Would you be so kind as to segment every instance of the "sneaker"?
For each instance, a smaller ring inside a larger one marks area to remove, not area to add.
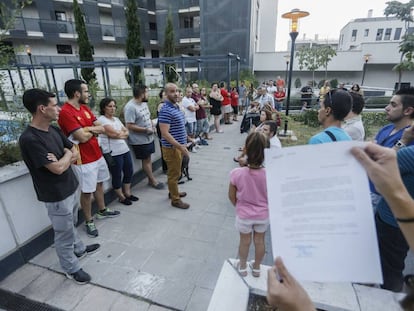
[[[93,237],[97,237],[99,235],[95,225],[93,221],[89,221],[91,222],[86,222],[86,231],[88,236]]]
[[[98,211],[96,216],[98,220],[99,219],[110,218],[119,216],[120,214],[120,212],[115,210],[112,210],[108,208],[106,208],[103,210]]]
[[[183,209],[187,209],[191,206],[189,204],[184,202],[180,200],[177,201],[173,202],[171,202],[171,204],[172,206],[178,208]]]
[[[77,272],[69,274],[70,273],[65,273],[66,277],[73,280],[77,283],[82,285],[85,284],[89,283],[91,280],[91,279],[90,275],[81,269],[80,268]]]
[[[82,259],[83,258],[87,255],[92,254],[96,252],[100,249],[100,244],[96,244],[98,243],[94,244],[87,245],[84,252],[80,254],[75,253],[76,257],[78,257],[78,259]]]

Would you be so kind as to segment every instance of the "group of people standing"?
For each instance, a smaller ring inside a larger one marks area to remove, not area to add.
[[[82,285],[90,282],[91,276],[80,267],[79,259],[100,249],[100,244],[85,245],[80,239],[76,229],[79,202],[83,212],[88,236],[96,238],[99,234],[92,216],[92,195],[98,207],[96,219],[119,216],[121,212],[105,207],[103,182],[109,179],[112,173],[112,186],[122,204],[129,205],[140,199],[131,193],[131,182],[133,171],[132,160],[129,148],[125,141],[127,139],[137,159],[141,159],[143,170],[147,174],[149,186],[158,189],[163,189],[164,185],[156,180],[152,172],[151,155],[154,151],[153,126],[147,104],[147,87],[137,85],[133,90],[134,98],[127,103],[124,112],[126,127],[115,115],[116,101],[110,98],[102,99],[99,106],[101,115],[98,119],[87,105],[90,97],[87,82],[76,79],[67,80],[64,87],[68,99],[61,108],[57,103],[55,94],[37,88],[24,91],[23,104],[32,115],[32,120],[20,137],[19,142],[22,156],[32,177],[34,187],[38,200],[44,202],[53,227],[55,248],[62,268],[67,277]],[[181,157],[188,154],[184,115],[178,106],[178,94],[176,84],[167,84],[165,88],[166,101],[159,113],[159,124],[162,136],[162,150],[168,166],[168,188],[172,206],[183,209],[189,208],[189,204],[180,201],[187,194],[178,191],[178,179],[181,169]],[[111,154],[111,164],[103,158],[103,153]],[[56,121],[60,128],[52,124]]]
[[[234,264],[242,276],[247,276],[249,266],[253,276],[260,276],[260,263],[263,258],[264,250],[264,241],[262,237],[268,226],[268,214],[266,182],[263,163],[263,149],[270,146],[266,136],[253,131],[246,140],[244,153],[248,154],[245,165],[241,168],[234,169],[230,174],[229,198],[236,208],[236,226],[240,233],[239,260]],[[410,195],[414,196],[414,124],[414,88],[398,90],[385,108],[386,118],[390,123],[379,131],[375,139],[377,145],[395,149],[397,153],[397,164],[405,187]],[[365,136],[361,115],[364,105],[364,99],[355,86],[353,92],[342,89],[328,89],[329,85],[325,84],[326,91],[322,95],[318,112],[318,120],[324,129],[309,139],[309,144],[316,144],[355,140],[363,141]],[[400,226],[413,222],[413,218],[396,218],[386,200],[371,182],[372,207],[374,211],[380,254],[382,271],[384,280],[382,288],[398,292],[402,290],[404,263],[409,246]],[[246,261],[251,240],[255,246],[255,259],[250,262]],[[372,158],[378,162],[378,155],[382,152],[375,147],[376,156]],[[285,269],[281,260],[277,259],[276,266]],[[269,286],[280,286],[271,280]],[[363,153],[355,150],[355,154]],[[288,276],[288,272],[284,271],[284,275]],[[404,278],[409,279],[414,277],[407,276]],[[297,303],[292,300],[292,304]],[[277,300],[273,301],[278,304]]]

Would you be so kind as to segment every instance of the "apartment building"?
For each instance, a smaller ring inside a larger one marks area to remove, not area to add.
[[[251,68],[254,53],[261,50],[268,50],[275,46],[276,30],[273,26],[262,34],[258,29],[264,29],[266,24],[276,25],[277,1],[269,0],[229,0],[225,1],[215,0],[136,0],[141,28],[141,40],[145,50],[145,57],[156,58],[163,56],[164,35],[168,13],[172,14],[176,44],[176,55],[205,56],[232,53],[239,55],[241,60],[241,68]],[[33,64],[50,63],[66,63],[79,60],[72,0],[34,0],[23,9],[21,16],[17,17],[14,29],[10,30],[7,43],[16,48],[16,62],[28,64],[30,60],[24,48],[30,46]],[[78,0],[84,14],[88,35],[93,47],[95,61],[103,60],[126,59],[125,48],[127,33],[125,14],[125,0]],[[226,62],[209,64],[204,65],[205,79],[212,80],[222,79]]]

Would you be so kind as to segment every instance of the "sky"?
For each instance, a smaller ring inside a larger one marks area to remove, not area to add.
[[[384,17],[383,12],[386,6],[387,0],[354,0],[340,1],[318,0],[278,0],[278,12],[276,34],[276,51],[287,51],[287,43],[290,39],[289,34],[289,20],[281,17],[282,14],[290,11],[295,8],[309,12],[309,16],[300,19],[299,24],[299,31],[298,40],[302,39],[305,33],[307,39],[314,38],[315,34],[319,34],[319,39],[338,39],[340,31],[350,20],[354,19],[367,17],[369,9],[373,9],[372,17]],[[403,0],[399,2],[407,2]]]

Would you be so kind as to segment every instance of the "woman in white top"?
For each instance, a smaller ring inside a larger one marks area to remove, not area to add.
[[[108,98],[103,98],[100,103],[100,112],[101,116],[98,119],[105,129],[105,134],[101,134],[99,137],[100,145],[104,154],[110,152],[115,162],[109,169],[112,176],[112,186],[119,199],[119,202],[125,205],[131,205],[133,201],[138,201],[138,197],[131,195],[131,183],[133,172],[132,160],[129,148],[125,140],[128,136],[129,133],[127,129],[117,117],[115,117],[116,103],[114,99]]]

